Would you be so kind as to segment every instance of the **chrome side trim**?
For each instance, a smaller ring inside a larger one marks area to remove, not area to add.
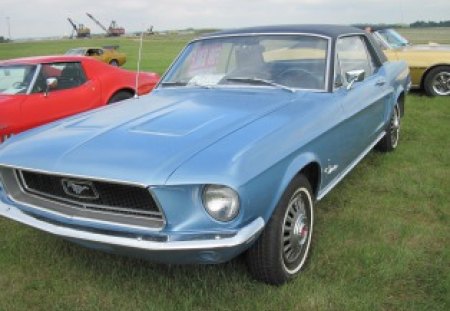
[[[7,218],[49,233],[66,238],[99,243],[106,245],[116,246],[149,251],[174,251],[197,250],[205,250],[227,248],[232,248],[241,245],[248,245],[254,241],[265,226],[264,220],[260,217],[238,231],[233,236],[229,237],[219,238],[199,240],[198,237],[194,240],[182,241],[171,241],[169,240],[165,242],[149,241],[140,237],[131,237],[115,236],[74,229],[46,222],[32,217],[24,213],[19,209],[15,207],[7,205],[0,201],[0,215]]]
[[[339,183],[357,164],[365,157],[382,138],[386,135],[386,131],[383,131],[352,163],[343,171],[333,179],[330,184],[320,191],[320,192],[317,197],[318,202],[320,200]]]

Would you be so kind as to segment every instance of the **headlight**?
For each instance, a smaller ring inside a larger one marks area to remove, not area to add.
[[[239,205],[239,198],[237,193],[232,189],[228,187],[220,185],[209,185],[204,188],[203,195],[203,204],[206,210],[211,216],[217,220],[222,221],[229,221],[233,219],[238,215],[240,206]]]

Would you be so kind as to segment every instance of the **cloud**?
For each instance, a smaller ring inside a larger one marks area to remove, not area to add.
[[[6,17],[10,17],[12,37],[58,36],[70,33],[71,29],[66,19],[70,17],[79,23],[84,23],[94,32],[102,33],[102,30],[84,15],[89,12],[108,27],[112,18],[129,31],[135,31],[153,25],[160,30],[168,29],[199,28],[230,28],[255,25],[313,23],[332,23],[347,24],[365,22],[379,23],[412,22],[416,20],[446,20],[450,11],[450,2],[446,0],[434,0],[432,6],[425,6],[421,0],[345,0],[339,1],[329,0],[186,0],[149,1],[145,0],[64,0],[36,0],[32,2],[23,0],[2,0],[0,4],[0,36],[7,33]]]

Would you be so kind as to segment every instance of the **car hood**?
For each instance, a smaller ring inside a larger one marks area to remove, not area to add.
[[[173,172],[184,162],[199,152],[233,132],[286,105],[293,98],[293,94],[284,90],[264,89],[251,91],[247,90],[196,89],[164,89],[154,91],[151,95],[135,100],[131,100],[65,120],[31,131],[12,139],[0,149],[0,165],[5,165],[86,177],[91,177],[149,185],[156,184],[164,184]]]

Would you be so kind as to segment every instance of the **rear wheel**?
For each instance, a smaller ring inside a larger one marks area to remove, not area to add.
[[[296,276],[304,266],[309,253],[311,240],[313,229],[313,195],[309,181],[304,175],[298,175],[290,184],[283,195],[266,227],[256,243],[248,250],[246,255],[247,263],[251,274],[258,280],[274,285],[280,285],[288,281]]]
[[[399,138],[400,132],[400,109],[398,103],[394,108],[389,124],[386,130],[386,134],[380,141],[376,146],[376,149],[382,152],[389,152],[395,150],[398,145]]]
[[[117,67],[119,66],[119,64],[117,60],[112,60],[108,63],[111,65]]]
[[[450,95],[450,66],[440,66],[435,68],[434,68],[428,72],[425,78],[424,83],[424,88],[427,95],[432,96],[443,96]]]
[[[119,91],[112,96],[108,102],[108,104],[110,104],[125,100],[133,97],[133,95],[131,92],[125,91]]]

